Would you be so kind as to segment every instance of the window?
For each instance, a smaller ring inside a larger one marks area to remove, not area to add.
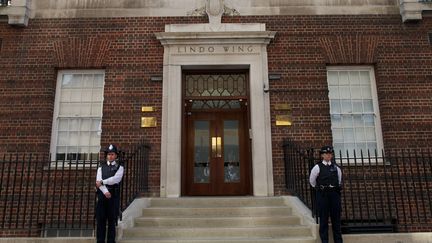
[[[11,1],[9,0],[0,0],[0,6],[7,6],[11,4]]]
[[[333,144],[337,158],[340,150],[342,153],[342,157],[346,157],[348,152],[349,157],[353,157],[355,150],[356,156],[360,157],[361,151],[366,157],[368,149],[373,156],[376,149],[379,153],[383,147],[377,96],[374,75],[372,67],[328,67],[327,73],[329,93],[331,124],[333,139]]]
[[[75,160],[73,161],[95,160],[99,159],[102,114],[104,83],[104,72],[99,70],[94,71],[60,71],[58,75],[53,123],[53,132],[51,144],[51,152],[53,160]]]

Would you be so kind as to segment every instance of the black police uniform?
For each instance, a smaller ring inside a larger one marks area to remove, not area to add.
[[[111,195],[111,198],[106,198],[103,192],[99,188],[97,191],[97,205],[96,209],[97,231],[97,243],[105,243],[105,236],[107,236],[107,243],[115,243],[115,229],[117,220],[119,215],[120,199],[120,184],[116,184],[114,185],[105,185]],[[102,180],[109,178],[114,176],[121,166],[118,164],[118,160],[113,166],[112,164],[108,165],[106,161],[101,163],[100,167],[102,174]],[[106,234],[106,224],[108,221],[108,234]],[[115,146],[115,151],[111,151],[117,153]]]
[[[316,196],[317,206],[320,224],[319,229],[320,237],[323,243],[329,243],[328,230],[328,219],[330,215],[332,226],[334,242],[337,243],[342,243],[341,224],[341,189],[339,181],[337,165],[332,162],[331,165],[326,165],[321,162],[315,166],[319,166],[319,174],[316,179]],[[332,148],[328,146],[322,148],[320,152],[323,153],[333,152]]]

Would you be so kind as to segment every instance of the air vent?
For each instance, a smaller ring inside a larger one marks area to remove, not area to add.
[[[432,32],[429,32],[428,35],[429,44],[432,45]]]

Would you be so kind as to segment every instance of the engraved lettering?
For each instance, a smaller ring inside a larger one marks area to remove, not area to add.
[[[214,53],[246,53],[252,53],[255,51],[255,47],[252,45],[229,45],[221,46],[223,45],[209,46],[205,45],[201,46],[191,46],[187,45],[189,46],[177,46],[177,53],[182,54],[200,54],[209,53],[207,54]]]

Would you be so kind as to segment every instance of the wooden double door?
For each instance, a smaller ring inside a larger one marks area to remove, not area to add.
[[[209,111],[197,111],[187,112],[186,117],[186,147],[185,145],[186,154],[184,163],[185,175],[184,195],[194,196],[247,195],[251,194],[250,176],[251,172],[249,137],[248,121],[246,109],[236,109],[224,111],[217,110]]]
[[[183,148],[182,157],[182,195],[194,196],[252,195],[251,176],[251,164],[249,130],[248,93],[248,70],[226,70],[224,71],[184,71],[183,76],[183,89],[184,111],[182,143]]]

